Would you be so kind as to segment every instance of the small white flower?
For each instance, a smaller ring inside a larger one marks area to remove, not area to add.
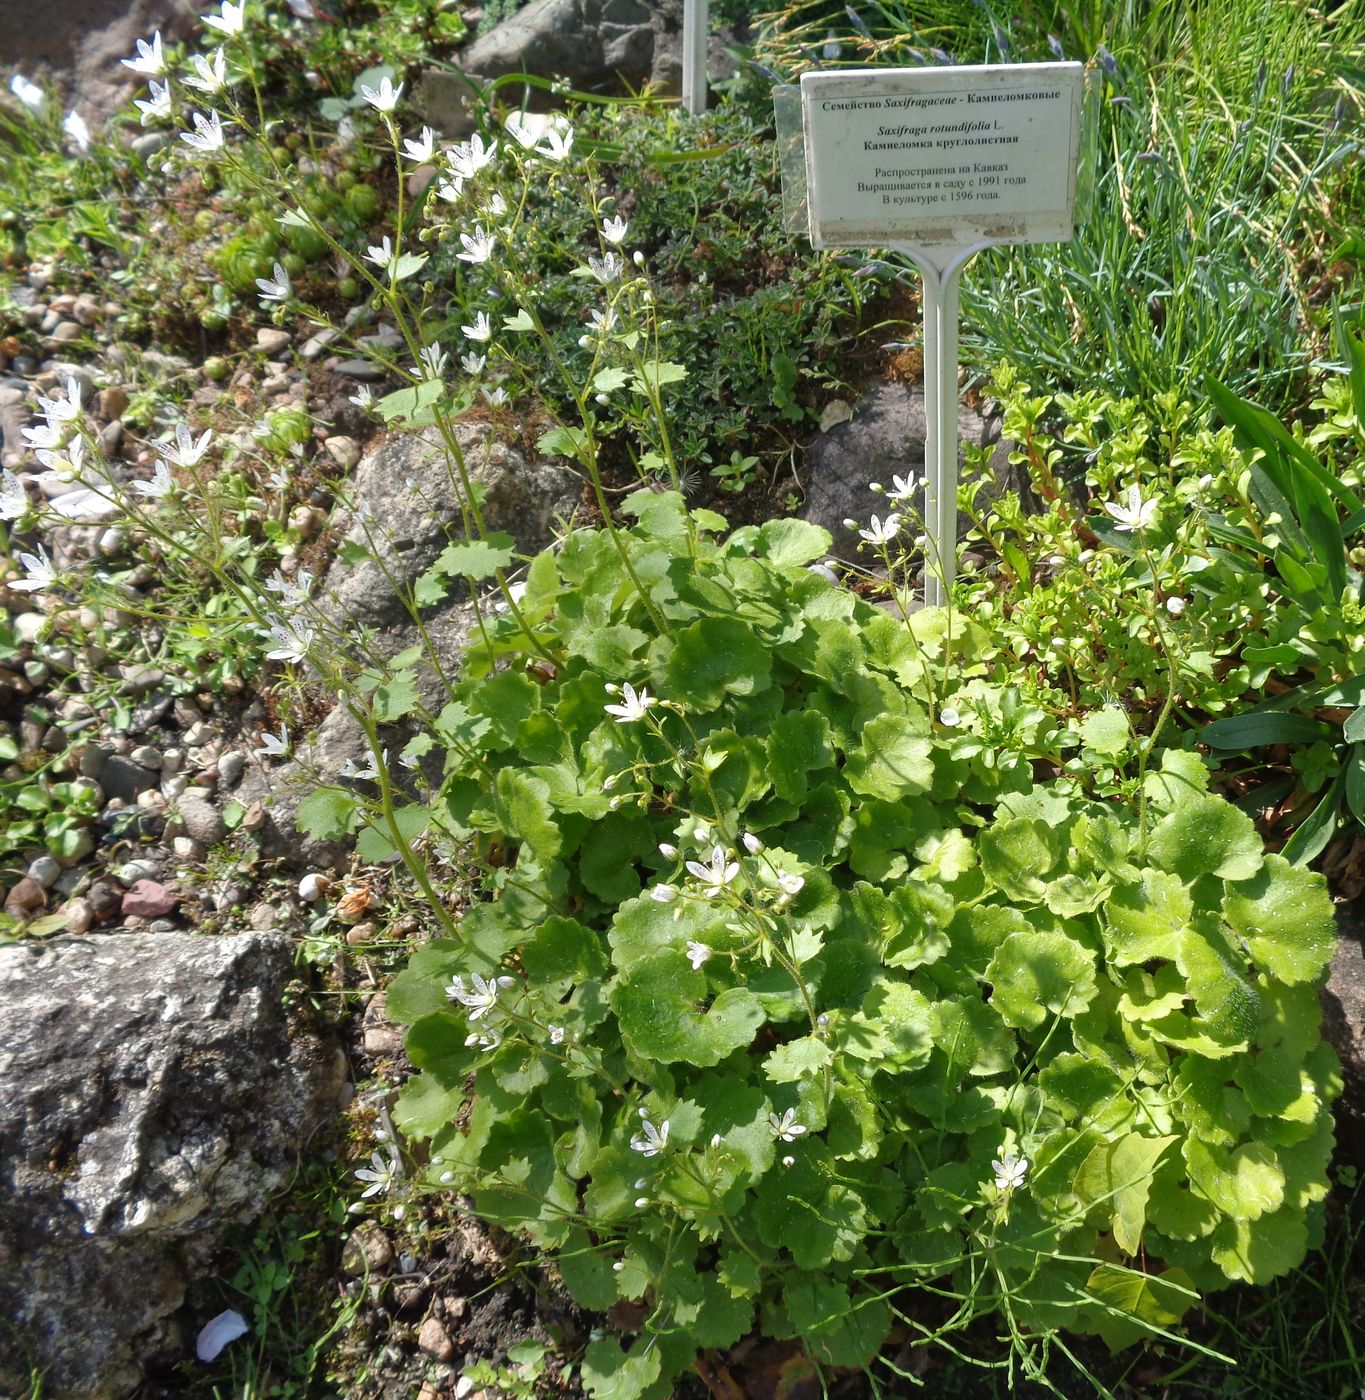
[[[360,89],[361,96],[375,109],[384,113],[393,112],[401,96],[404,84],[400,83],[395,89],[389,76],[385,75],[381,79],[379,87],[375,88],[363,84]]]
[[[643,719],[648,709],[658,703],[657,698],[649,696],[646,688],[642,687],[638,693],[631,684],[627,683],[622,686],[622,705],[604,705],[605,712],[613,717],[617,723],[629,723]]]
[[[451,177],[440,181],[436,186],[436,193],[439,198],[448,203],[455,203],[460,199],[463,189],[463,180],[458,177]]]
[[[310,570],[300,570],[295,578],[291,579],[285,577],[277,568],[264,585],[268,591],[279,596],[284,603],[295,606],[306,601],[310,593],[314,577]]]
[[[122,65],[137,73],[150,77],[161,76],[166,70],[161,35],[157,30],[150,45],[143,39],[136,40],[137,53],[134,58],[121,60]]]
[[[297,629],[277,623],[271,623],[269,631],[270,637],[275,646],[265,654],[267,659],[301,663],[305,658],[315,636],[315,628],[303,628]]]
[[[859,529],[859,536],[867,542],[878,545],[891,543],[899,531],[901,517],[893,512],[884,523],[875,515],[871,516],[869,529]]]
[[[549,1040],[552,1045],[558,1046],[564,1042],[566,1033],[564,1027],[556,1024],[550,1023],[547,1028],[549,1035]]]
[[[348,396],[348,401],[362,410],[367,410],[373,405],[373,394],[369,385],[361,384],[354,395]]]
[[[741,837],[742,842],[748,852],[755,855],[761,852],[764,848],[762,841],[750,832],[744,832]]]
[[[790,1155],[786,1155],[781,1160],[782,1167],[789,1168],[795,1164],[795,1157]]]
[[[273,274],[271,278],[256,278],[256,284],[261,294],[260,300],[264,303],[269,302],[287,302],[292,294],[292,283],[287,270],[278,261],[273,264]]]
[[[54,565],[41,544],[37,546],[37,556],[19,550],[19,562],[25,571],[26,577],[22,579],[9,581],[8,587],[14,591],[37,592],[52,586],[56,581],[56,571]]]
[[[492,406],[502,406],[510,400],[507,390],[501,386],[490,389],[481,385],[480,392],[487,403]]]
[[[913,501],[918,485],[914,478],[903,478],[897,475],[893,475],[892,482],[892,489],[885,493],[889,501],[896,504],[908,503]]]
[[[609,308],[605,311],[594,310],[589,313],[589,330],[598,335],[606,335],[615,327],[616,315],[614,308]]]
[[[623,265],[622,260],[619,255],[609,250],[601,259],[589,255],[588,262],[588,268],[594,278],[601,283],[608,284],[618,279],[621,273]]]
[[[497,1049],[501,1045],[502,1039],[502,1034],[497,1028],[489,1028],[481,1032],[474,1032],[467,1036],[464,1043],[468,1047],[475,1047],[485,1052],[490,1052]]]
[[[504,122],[505,129],[524,149],[531,150],[540,138],[545,128],[545,119],[536,114],[516,112],[509,115]]]
[[[689,962],[694,970],[699,970],[704,963],[712,956],[712,950],[706,945],[694,940],[689,940],[686,946],[686,954]]]
[[[947,727],[957,727],[961,722],[961,715],[958,709],[952,706],[945,706],[939,716],[940,723]]]
[[[674,902],[678,897],[678,890],[670,884],[659,884],[650,889],[650,898],[655,902],[665,904]]]
[[[609,243],[615,246],[621,245],[626,237],[629,222],[622,218],[615,216],[605,220],[602,226],[602,236]]]
[[[668,1120],[664,1120],[657,1128],[644,1115],[644,1110],[641,1110],[641,1134],[631,1139],[630,1147],[646,1157],[652,1157],[660,1154],[667,1145],[670,1125]]]
[[[658,847],[659,852],[668,859],[674,859],[678,855],[678,851],[676,847],[670,843],[660,843]]]
[[[447,150],[446,161],[454,176],[462,181],[473,178],[493,160],[496,154],[498,143],[495,139],[486,148],[481,137],[476,132],[467,143],[460,143]]]
[[[63,124],[63,131],[72,142],[78,153],[83,154],[89,151],[91,143],[91,134],[87,123],[77,110],[72,109],[65,118]]]
[[[780,1117],[775,1113],[770,1113],[768,1119],[769,1126],[775,1140],[791,1142],[807,1131],[805,1126],[796,1122],[796,1110],[788,1107]]]
[[[481,225],[477,225],[473,235],[462,232],[459,236],[465,250],[456,257],[473,265],[482,264],[490,259],[496,245],[496,237],[485,232]]]
[[[487,357],[473,352],[469,352],[461,356],[461,365],[466,374],[472,377],[480,374],[487,364]]]
[[[277,736],[269,731],[261,733],[261,745],[253,751],[255,756],[260,759],[280,757],[287,757],[289,750],[288,731],[286,725],[282,725],[281,733]]]
[[[495,1008],[504,980],[499,978],[485,979],[477,973],[471,976],[473,990],[453,990],[449,991],[450,998],[469,1009],[471,1021],[480,1020]]]
[[[196,442],[186,424],[182,422],[176,425],[176,441],[174,446],[159,442],[153,444],[157,452],[168,461],[185,469],[193,468],[205,455],[213,436],[212,430],[207,430]]]
[[[1130,532],[1144,529],[1151,524],[1157,514],[1158,504],[1155,498],[1144,501],[1139,488],[1133,485],[1128,491],[1125,504],[1104,503],[1104,509],[1116,522],[1115,528],[1120,531]]]
[[[418,354],[424,379],[438,380],[442,377],[448,361],[448,354],[437,341],[423,348]]]
[[[241,32],[244,26],[244,15],[246,0],[234,5],[228,0],[223,0],[219,16],[205,15],[200,17],[206,25],[228,36],[233,36]]]
[[[23,486],[13,472],[6,468],[0,478],[0,520],[15,520],[23,516],[30,508],[30,500]]]
[[[362,1199],[372,1197],[387,1191],[392,1184],[399,1171],[399,1161],[396,1149],[391,1148],[388,1160],[377,1150],[371,1154],[371,1168],[359,1168],[353,1173],[357,1178],[370,1183],[362,1193]]]
[[[445,989],[445,993],[448,999],[455,1001],[461,996],[465,994],[466,988],[464,977],[458,973],[453,975],[450,982]]]
[[[709,864],[704,865],[696,861],[686,861],[686,870],[706,886],[703,892],[705,898],[713,898],[740,873],[739,864],[728,860],[728,852],[720,845],[715,845],[711,853]]]
[[[222,148],[224,144],[224,132],[221,118],[217,111],[211,109],[207,118],[198,112],[192,113],[192,120],[196,129],[193,133],[184,132],[180,133],[181,140],[195,149],[207,153],[212,153]]]
[[[805,884],[804,877],[794,873],[781,871],[776,875],[779,888],[785,897],[789,899],[800,893]]]
[[[1165,606],[1169,614],[1178,617],[1186,610],[1186,602],[1184,598],[1173,596],[1166,599]]]
[[[492,335],[491,321],[487,312],[481,311],[476,314],[475,321],[470,325],[463,325],[461,329],[463,334],[469,339],[476,342],[486,342],[490,340]]]
[[[75,421],[81,414],[82,392],[80,381],[72,377],[67,379],[64,395],[52,399],[39,395],[38,402],[42,411],[50,424],[63,423]]]
[[[435,134],[430,127],[424,125],[422,129],[418,140],[406,139],[403,144],[403,151],[405,156],[416,164],[421,165],[431,161],[434,152]]]
[[[153,478],[149,481],[136,480],[131,483],[133,490],[146,497],[159,499],[170,495],[175,485],[166,460],[158,460],[155,465]]]
[[[84,474],[84,456],[87,444],[83,437],[77,436],[60,449],[35,448],[35,455],[40,463],[48,467],[61,480],[89,484]]]
[[[211,60],[200,54],[196,54],[191,58],[197,77],[185,77],[184,81],[190,86],[209,94],[215,93],[226,87],[227,83],[226,63],[224,49],[220,46],[216,51]]]
[[[553,125],[545,131],[543,142],[535,148],[536,153],[547,159],[557,162],[563,162],[569,155],[573,144],[574,134],[570,125]]]
[[[388,270],[393,266],[395,259],[393,244],[389,236],[385,235],[379,245],[369,245],[367,251],[367,259],[382,269]]]
[[[170,82],[158,83],[154,81],[149,84],[150,99],[135,99],[134,104],[141,112],[141,125],[145,127],[153,122],[167,120],[172,114]]]
[[[1030,1164],[1027,1158],[1017,1157],[1013,1154],[1006,1153],[999,1159],[992,1159],[991,1166],[996,1178],[994,1182],[996,1189],[1003,1192],[1016,1190],[1023,1185],[1030,1168]]]

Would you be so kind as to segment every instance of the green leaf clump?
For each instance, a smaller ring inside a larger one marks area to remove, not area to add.
[[[1274,1277],[1301,1258],[1324,1197],[1337,1066],[1320,1038],[1316,991],[1332,951],[1332,917],[1322,878],[1261,852],[1250,823],[1174,754],[1146,777],[1147,808],[1031,780],[1040,752],[1060,771],[1069,735],[1006,689],[975,688],[977,722],[935,723],[942,667],[962,664],[931,618],[909,628],[802,566],[825,544],[806,526],[713,532],[716,516],[688,516],[675,495],[633,502],[633,527],[575,533],[531,565],[520,617],[489,618],[441,723],[453,734],[434,819],[444,835],[497,854],[457,933],[418,952],[389,995],[416,1067],[394,1114],[407,1133],[429,1140],[430,1176],[547,1252],[583,1306],[645,1305],[638,1339],[594,1341],[582,1367],[588,1393],[619,1400],[663,1393],[700,1348],[728,1346],[756,1326],[835,1368],[865,1366],[888,1340],[901,1296],[923,1286],[964,1300],[957,1325],[1006,1307],[1017,1328],[1097,1331],[1115,1346],[1174,1327],[1203,1290]],[[1100,753],[1120,747],[1119,724],[1092,720],[1083,737]],[[349,819],[330,799],[307,810],[320,834]]]

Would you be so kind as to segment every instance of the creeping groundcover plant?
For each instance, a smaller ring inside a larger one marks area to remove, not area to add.
[[[483,896],[415,955],[389,996],[419,1074],[406,1085],[394,1117],[412,1138],[429,1140],[429,1184],[466,1193],[478,1213],[539,1245],[584,1307],[641,1304],[634,1341],[595,1340],[584,1358],[584,1383],[599,1397],[663,1396],[700,1349],[726,1347],[752,1330],[801,1341],[817,1365],[873,1369],[885,1342],[930,1343],[992,1316],[1032,1375],[1069,1331],[1098,1333],[1113,1345],[1169,1331],[1205,1291],[1290,1270],[1313,1241],[1330,1152],[1337,1063],[1319,1034],[1316,988],[1334,944],[1333,916],[1321,877],[1265,854],[1249,818],[1209,790],[1200,759],[1174,750],[1147,774],[1140,812],[1037,782],[1072,737],[1009,690],[953,689],[947,614],[889,615],[806,567],[829,547],[824,531],[789,519],[734,531],[670,493],[640,492],[626,502],[633,526],[575,532],[531,563],[519,613],[488,625],[436,727],[450,757],[432,820],[483,855]],[[386,824],[411,831],[429,816],[398,809]]]

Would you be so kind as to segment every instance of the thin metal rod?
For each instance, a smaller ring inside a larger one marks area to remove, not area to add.
[[[685,0],[684,7],[682,96],[685,109],[692,115],[699,115],[706,110],[708,99],[707,57],[709,22],[709,0]]]

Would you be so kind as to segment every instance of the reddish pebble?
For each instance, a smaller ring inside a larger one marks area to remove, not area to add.
[[[123,896],[121,908],[124,915],[152,919],[168,915],[176,909],[179,899],[164,886],[152,880],[142,879],[134,883]]]

